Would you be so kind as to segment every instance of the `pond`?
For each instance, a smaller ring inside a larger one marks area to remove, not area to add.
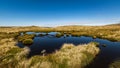
[[[25,32],[28,34],[34,34],[36,35],[34,39],[33,38],[34,43],[31,45],[29,47],[31,51],[30,50],[29,56],[40,55],[41,51],[46,50],[46,52],[47,54],[55,52],[57,50],[59,50],[64,43],[68,43],[72,44],[71,43],[75,45],[82,44],[86,44],[90,42],[96,42],[100,43],[99,49],[100,47],[100,52],[98,56],[96,57],[94,62],[87,67],[88,68],[107,68],[110,63],[115,60],[120,58],[120,42],[112,42],[108,40],[96,38],[96,39],[91,38],[93,37],[87,37],[83,36],[77,37],[70,35],[68,36],[64,34],[64,35],[60,37],[56,37],[56,33],[59,33],[57,32],[48,32],[50,33],[39,32],[35,33],[37,32]],[[20,42],[19,41],[17,45],[22,48],[25,46],[26,45],[24,45]],[[43,34],[41,37],[40,34]],[[23,33],[20,34],[23,35]]]

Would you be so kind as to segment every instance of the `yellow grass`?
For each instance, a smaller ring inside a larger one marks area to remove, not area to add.
[[[11,32],[17,32],[32,31],[36,31],[34,32],[38,31],[42,31],[46,32],[53,31],[58,31],[70,33],[70,34],[80,36],[82,35],[87,36],[92,36],[94,38],[100,38],[107,39],[113,41],[120,41],[120,26],[118,25],[112,25],[114,26],[110,25],[112,26],[64,26],[51,28],[37,27],[33,26],[29,27],[18,27],[4,28],[0,28],[0,32],[10,33]],[[2,36],[0,33],[0,37],[2,37],[3,33]]]
[[[48,56],[37,56],[39,55],[34,56],[29,59],[26,57],[30,50],[27,47],[23,48],[23,49],[16,46],[15,47],[16,43],[13,39],[9,38],[11,39],[4,39],[0,41],[0,42],[4,42],[2,43],[4,44],[0,45],[0,67],[3,68],[82,68],[90,63],[99,52],[99,48],[96,47],[95,43],[84,44],[75,46],[76,45],[70,44],[64,44],[59,51],[56,51],[55,53],[47,55]],[[9,40],[9,41],[7,44],[6,42]]]
[[[56,51],[55,53],[44,56],[44,52],[42,56],[37,56],[39,55],[34,56],[29,59],[27,58],[27,54],[28,56],[30,49],[26,47],[24,48],[20,48],[16,46],[16,44],[15,37],[19,35],[20,32],[33,31],[37,32],[42,31],[48,32],[51,31],[59,31],[63,33],[70,34],[78,36],[92,36],[94,38],[101,38],[110,40],[115,41],[120,41],[120,26],[115,25],[113,26],[64,26],[51,28],[37,27],[33,26],[29,27],[18,27],[4,28],[0,28],[0,67],[3,68],[82,68],[90,63],[95,57],[99,52],[99,48],[96,47],[97,44],[93,43],[78,45],[76,46],[72,44],[64,44],[59,51]],[[111,64],[111,68],[115,68],[114,65],[119,66],[119,62],[118,62]]]

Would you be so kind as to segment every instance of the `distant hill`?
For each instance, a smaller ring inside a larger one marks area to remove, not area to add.
[[[110,24],[106,26],[120,26],[120,23],[115,23],[117,24]]]

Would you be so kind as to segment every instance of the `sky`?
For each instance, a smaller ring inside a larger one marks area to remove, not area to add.
[[[0,26],[33,26],[31,25],[38,26],[45,26],[50,27],[68,25],[102,25],[118,23],[120,22],[120,0],[0,0]]]

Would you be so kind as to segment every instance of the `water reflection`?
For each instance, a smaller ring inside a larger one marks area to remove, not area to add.
[[[77,37],[69,35],[67,35],[65,34],[59,37],[56,37],[56,34],[59,32],[51,32],[47,33],[39,32],[38,33],[32,32],[27,32],[27,34],[36,34],[36,37],[32,40],[34,40],[34,43],[29,47],[31,50],[29,56],[38,55],[42,54],[41,53],[41,51],[45,50],[47,54],[48,52],[48,54],[54,52],[56,51],[54,50],[59,50],[64,43],[71,43],[75,45],[82,44],[86,44],[90,42],[96,42],[100,43],[100,44],[99,48],[101,49],[100,53],[96,59],[95,58],[95,63],[94,63],[88,68],[106,68],[109,63],[118,58],[120,58],[120,42],[112,42],[104,39],[100,39],[98,38],[94,39],[91,37],[84,37],[86,36]],[[26,46],[24,45],[20,42],[18,42],[18,46],[22,48],[22,47]],[[44,36],[39,36],[41,34]],[[22,36],[22,33],[21,34]]]

